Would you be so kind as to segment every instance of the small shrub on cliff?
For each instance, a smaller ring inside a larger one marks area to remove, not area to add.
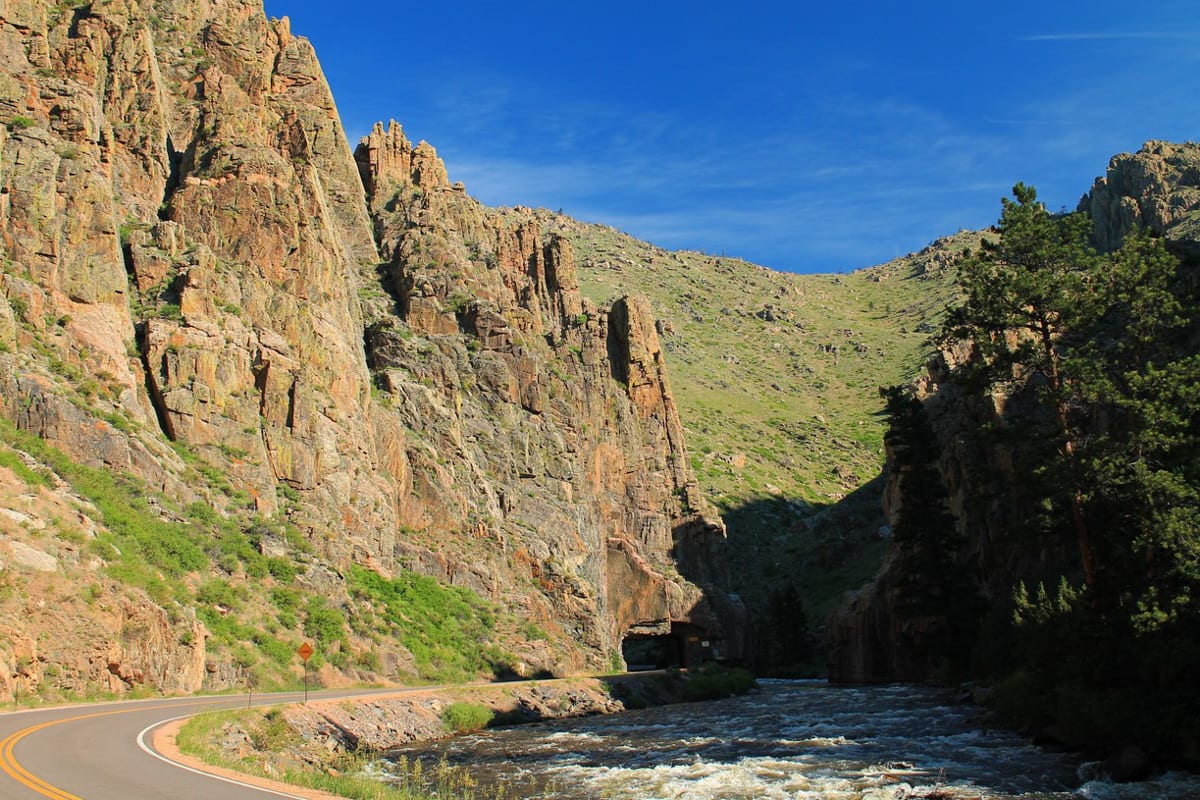
[[[197,592],[197,601],[213,606],[221,606],[228,609],[235,609],[240,607],[246,594],[244,589],[236,588],[227,581],[220,579],[213,579],[203,582]]]
[[[27,319],[28,309],[28,302],[22,297],[13,296],[8,298],[9,305],[18,321],[23,321]],[[6,267],[9,265],[6,261]]]
[[[448,296],[445,301],[445,308],[450,311],[458,315],[463,314],[474,298],[466,294],[457,292]]]
[[[289,583],[295,578],[299,571],[295,564],[291,561],[285,558],[279,557],[269,557],[266,562],[267,569],[273,578],[283,583]]]
[[[368,649],[355,654],[353,662],[356,667],[373,672],[378,673],[382,671],[383,667],[382,660],[378,652],[373,649]]]
[[[328,606],[324,598],[319,596],[311,596],[308,601],[305,610],[304,633],[321,643],[327,644],[342,640],[345,636],[346,628],[345,615],[339,610]]]
[[[280,586],[271,589],[269,597],[272,603],[278,610],[293,612],[297,610],[300,602],[300,595],[298,591],[289,587]]]
[[[260,652],[277,665],[287,667],[295,662],[297,648],[289,643],[265,634],[260,634],[255,637],[255,642]]]
[[[494,716],[494,712],[487,706],[472,703],[456,702],[448,706],[442,713],[442,721],[448,729],[457,733],[468,733],[481,730],[490,724]]]

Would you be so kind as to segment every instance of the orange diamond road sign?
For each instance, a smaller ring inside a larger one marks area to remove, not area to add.
[[[309,643],[305,642],[299,647],[298,652],[303,661],[307,662],[314,652],[313,648]]]

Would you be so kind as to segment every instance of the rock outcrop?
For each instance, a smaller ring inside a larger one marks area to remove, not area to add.
[[[487,596],[500,596],[531,583],[540,591],[512,593],[507,602],[519,604],[529,618],[566,631],[598,652],[613,652],[627,633],[670,634],[673,625],[698,624],[717,640],[739,626],[737,605],[720,594],[720,568],[712,565],[725,536],[722,523],[709,511],[688,466],[681,425],[667,379],[651,310],[644,300],[628,297],[603,310],[581,297],[570,243],[558,237],[544,239],[532,214],[518,210],[502,213],[487,210],[448,181],[444,167],[429,144],[411,145],[395,122],[364,139],[356,152],[386,264],[384,284],[400,319],[383,317],[368,329],[367,354],[385,405],[393,407],[409,437],[407,449],[411,499],[400,512],[402,526],[462,533],[439,539],[440,554],[401,544],[431,569],[444,570]],[[731,635],[725,645],[739,654],[741,643]],[[437,454],[456,454],[449,464]]]
[[[183,504],[197,501],[225,514],[286,519],[304,532],[333,573],[354,561],[388,574],[409,565],[499,601],[550,631],[552,646],[529,644],[532,665],[566,672],[608,663],[628,631],[669,633],[673,624],[697,625],[735,649],[739,609],[719,590],[723,523],[707,509],[692,475],[650,308],[634,297],[602,310],[580,297],[570,245],[560,238],[544,239],[532,214],[489,211],[468,197],[428,144],[411,145],[397,126],[376,129],[353,157],[311,44],[291,34],[287,20],[267,20],[256,0],[102,0],[75,8],[39,0],[9,0],[0,9],[0,235],[0,405],[5,416],[80,462],[137,477]],[[17,622],[14,631],[38,624],[35,616]],[[161,673],[154,656],[142,674]]]
[[[175,618],[141,591],[102,575],[101,562],[86,546],[101,529],[98,510],[70,494],[30,487],[0,466],[0,696],[19,699],[37,695],[45,683],[54,683],[60,692],[81,696],[97,690],[115,693],[151,686],[172,692],[193,692],[202,685],[205,674],[204,630],[193,614],[176,611]]]
[[[1051,445],[1019,436],[980,436],[978,431],[1004,429],[1010,420],[1021,420],[1027,426],[1042,413],[1031,396],[1037,392],[1036,381],[1017,381],[982,398],[951,379],[951,371],[971,357],[969,344],[937,354],[912,389],[934,438],[931,460],[958,540],[942,562],[968,582],[982,606],[1000,607],[1010,599],[1016,580],[1054,579],[1075,569],[1079,556],[1073,540],[1029,533],[1039,498],[1022,495],[1024,480],[1045,459],[1033,458],[1033,449]],[[939,613],[914,612],[912,597],[928,591],[935,578],[915,568],[911,545],[893,541],[883,567],[871,583],[844,599],[827,626],[827,659],[832,679],[850,682],[936,679],[945,667],[945,641],[953,636],[952,609],[947,603]],[[1188,261],[1200,255],[1200,145],[1150,141],[1135,154],[1121,154],[1111,159],[1106,177],[1098,179],[1078,207],[1093,218],[1095,244],[1102,250],[1116,249],[1125,235],[1140,226],[1164,238],[1168,247]],[[911,489],[914,471],[903,464],[889,438],[885,512],[893,528],[910,497],[927,493]]]
[[[912,386],[916,418],[904,423],[928,435],[919,454],[913,454],[912,431],[898,432],[895,425],[885,440],[887,457],[884,509],[889,531],[897,531],[905,514],[908,528],[927,528],[933,537],[893,537],[883,564],[871,583],[844,598],[828,620],[826,631],[826,659],[831,679],[840,682],[930,681],[947,678],[949,661],[968,658],[969,651],[954,652],[955,642],[970,642],[979,606],[1009,597],[1015,575],[1038,575],[1070,559],[1063,543],[1047,537],[1037,542],[1013,533],[1022,527],[1021,511],[1029,506],[1020,495],[1020,477],[1030,469],[1028,452],[1010,442],[978,436],[978,431],[1005,425],[1009,414],[1029,414],[1028,394],[973,396],[951,378],[951,371],[970,357],[970,348],[961,344],[941,352],[930,361],[927,373]]]
[[[1200,256],[1200,144],[1148,141],[1137,153],[1116,155],[1111,159],[1105,176],[1097,178],[1090,192],[1081,199],[1078,209],[1088,213],[1093,219],[1097,245],[1105,250],[1115,249],[1126,234],[1136,227],[1145,228],[1162,236],[1180,254],[1194,259]]]

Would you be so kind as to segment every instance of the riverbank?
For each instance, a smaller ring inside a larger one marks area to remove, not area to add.
[[[619,713],[628,709],[677,703],[687,699],[687,679],[678,673],[651,674],[482,684],[450,688],[397,690],[397,694],[377,695],[356,699],[327,700],[265,709],[248,709],[198,717],[181,726],[161,730],[155,737],[155,747],[171,758],[208,771],[230,770],[246,782],[280,781],[290,786],[309,787],[311,798],[372,797],[350,791],[357,782],[351,774],[380,754],[408,743],[437,741],[457,734],[451,708],[485,710],[493,725]],[[460,776],[446,774],[445,783],[452,786]]]
[[[601,678],[582,678],[478,685],[356,700],[331,701],[286,707],[279,712],[289,727],[299,735],[305,751],[323,753],[382,751],[407,743],[445,738],[457,732],[445,714],[451,706],[464,704],[490,709],[494,726],[620,712],[631,707],[635,708],[681,702],[687,683],[678,673],[643,676],[632,675]]]
[[[533,725],[497,729],[396,749],[378,767],[380,775],[390,775],[389,763],[410,766],[419,760],[426,770],[462,767],[482,786],[501,786],[506,797],[551,800],[640,800],[674,798],[725,800],[732,798],[822,798],[826,800],[1195,800],[1200,797],[1198,777],[1176,772],[1133,784],[1108,781],[1101,763],[1081,761],[1075,754],[1035,747],[1025,736],[986,724],[982,710],[943,688],[913,685],[831,686],[821,681],[763,681],[757,692],[712,703],[689,703]]]

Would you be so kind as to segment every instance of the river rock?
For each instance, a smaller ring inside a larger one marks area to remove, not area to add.
[[[1113,781],[1120,782],[1136,781],[1145,779],[1150,774],[1151,762],[1149,756],[1143,748],[1135,744],[1124,744],[1103,761],[1103,770]]]

